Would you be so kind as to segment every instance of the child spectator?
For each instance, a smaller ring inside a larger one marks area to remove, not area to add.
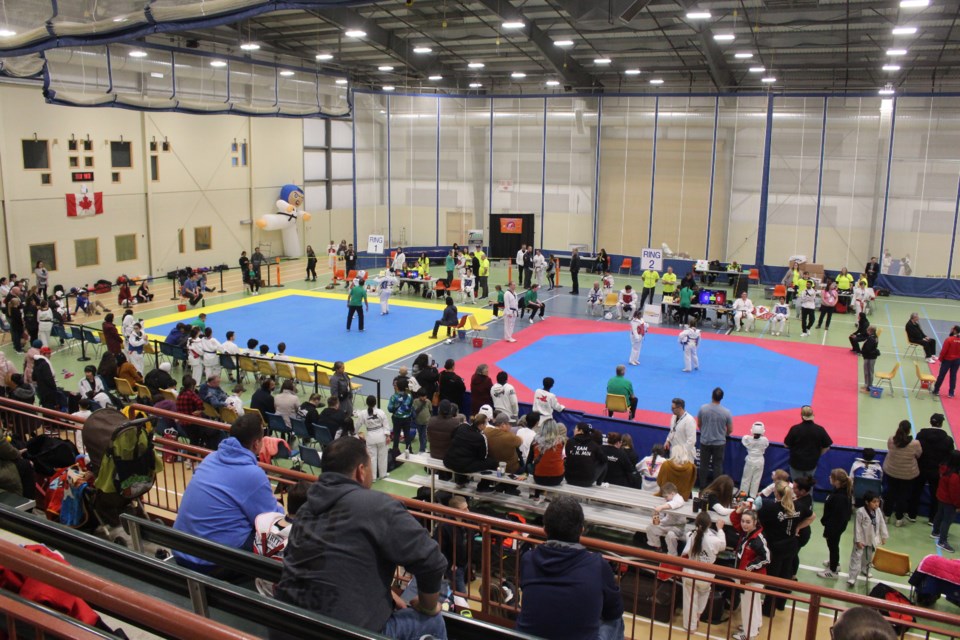
[[[789,307],[785,301],[784,297],[780,297],[773,310],[774,315],[771,317],[770,321],[772,329],[771,335],[778,336],[782,333],[789,316]]]
[[[770,557],[766,540],[758,520],[757,512],[748,508],[748,502],[742,502],[731,515],[731,520],[740,537],[736,546],[736,568],[742,570],[766,575]],[[733,635],[733,640],[751,640],[758,637],[762,621],[761,593],[744,590],[740,601],[741,625],[742,631]],[[761,587],[760,583],[746,582],[745,586]]]
[[[756,496],[758,491],[765,463],[764,455],[769,445],[769,441],[765,436],[765,425],[759,421],[752,424],[751,434],[743,436],[742,443],[747,452],[745,463],[740,486],[741,490],[749,496]]]
[[[659,488],[657,479],[661,466],[665,460],[666,450],[662,444],[657,444],[652,447],[650,455],[643,458],[637,465],[637,470],[641,477],[641,489],[645,491],[656,492]]]
[[[239,396],[246,390],[241,384],[237,384],[232,388],[231,393],[224,401],[224,406],[233,410],[238,418],[244,414],[243,403],[242,398]]]
[[[850,470],[850,475],[854,481],[859,478],[883,481],[883,469],[881,463],[875,460],[876,452],[873,448],[865,448],[862,453],[862,457],[856,459]]]
[[[856,510],[856,516],[854,534],[854,544],[849,561],[847,587],[855,587],[866,554],[866,566],[868,566],[877,546],[884,545],[888,537],[888,531],[885,519],[880,509],[880,497],[872,491],[866,491],[863,497],[864,505]]]
[[[255,554],[282,562],[283,554],[292,526],[292,521],[296,513],[306,502],[309,489],[312,483],[305,480],[300,480],[287,491],[287,513],[269,512],[262,513],[255,518],[253,548]],[[261,578],[255,578],[255,584],[260,594],[270,598],[274,597],[275,584]]]
[[[933,522],[931,537],[938,540],[937,547],[952,554],[955,550],[948,542],[949,529],[955,518],[956,513],[960,506],[960,451],[952,450],[946,462],[940,466],[941,475],[936,496],[938,503],[937,513]]]
[[[525,415],[523,419],[518,422],[518,426],[516,434],[521,440],[521,444],[518,448],[520,452],[520,458],[525,464],[530,457],[530,452],[533,442],[536,437],[535,427],[538,425],[540,417],[537,412],[532,412]]]
[[[824,528],[824,535],[829,554],[825,570],[818,572],[818,576],[825,579],[834,579],[838,577],[839,565],[839,552],[840,538],[845,531],[850,520],[853,488],[851,480],[844,469],[832,469],[830,476],[830,481],[833,488],[825,500],[821,522]]]
[[[707,502],[709,510],[725,518],[721,523],[729,519],[728,517],[733,510],[734,481],[729,475],[724,474],[716,478],[705,488],[701,492],[699,497]]]
[[[673,483],[667,482],[662,485],[661,494],[665,502],[654,508],[653,523],[646,528],[647,545],[656,549],[661,549],[661,538],[665,536],[669,555],[678,555],[678,540],[682,536],[686,521],[685,517],[669,512],[683,508],[684,500]]]
[[[771,474],[771,484],[767,485],[764,489],[759,492],[759,496],[764,497],[769,497],[774,495],[777,483],[782,482],[789,482],[790,476],[788,472],[782,469],[776,469]]]
[[[707,564],[715,563],[717,556],[726,546],[725,537],[714,528],[709,512],[700,512],[695,519],[695,530],[688,533],[683,556]],[[683,617],[682,628],[686,631],[696,632],[700,619],[709,601],[711,583],[705,580],[695,580],[685,576],[689,575],[707,578],[712,578],[713,574],[703,571],[687,570],[682,581],[683,597]]]
[[[475,278],[473,274],[472,268],[468,267],[465,271],[461,280],[461,294],[460,299],[461,303],[473,302],[475,285]]]

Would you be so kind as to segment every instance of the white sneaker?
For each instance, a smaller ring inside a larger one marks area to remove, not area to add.
[[[847,579],[846,583],[848,587],[853,588],[856,584],[856,578],[852,578],[854,579]]]
[[[532,318],[530,318],[529,321],[530,324],[533,324],[534,323],[534,319]]]
[[[449,338],[445,340],[445,344],[449,345],[453,343],[453,340]]]
[[[834,579],[838,577],[838,574],[828,569],[816,573],[820,578],[827,579]]]
[[[512,343],[518,342],[517,341],[517,340],[513,338],[510,338],[505,341]]]

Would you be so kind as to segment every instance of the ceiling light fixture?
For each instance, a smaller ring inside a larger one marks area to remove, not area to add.
[[[771,84],[776,82],[777,81],[776,77],[772,76],[769,76],[761,78],[761,82],[768,84]]]
[[[427,54],[433,51],[431,47],[427,46],[418,46],[413,49],[413,53],[422,54]]]
[[[502,29],[522,29],[526,24],[522,21],[514,20],[516,21],[506,21],[502,23]]]
[[[326,53],[320,53],[315,56],[315,59],[319,61],[327,61],[332,60],[334,56],[332,54]]]
[[[691,10],[686,13],[686,19],[691,20],[707,20],[712,18],[712,15],[710,11],[702,10]]]
[[[623,72],[627,75],[639,75],[641,72],[641,70],[637,68],[631,68],[633,69],[628,69]]]
[[[763,66],[755,66],[749,68],[749,72],[754,73],[762,73],[766,71],[765,67]]]
[[[431,75],[427,78],[431,81],[439,81],[443,79],[443,77],[444,76],[436,74],[438,75]]]
[[[566,39],[564,40],[558,40],[554,41],[554,46],[564,48],[571,47],[575,44],[573,40]]]
[[[885,52],[887,56],[902,56],[908,53],[906,49],[889,49]]]
[[[335,80],[335,84],[340,85],[344,85],[348,84],[348,80],[344,78],[339,78]]]
[[[735,35],[731,33],[718,33],[713,36],[715,41],[722,42],[731,42],[735,40]]]
[[[482,83],[476,82],[472,82],[474,83],[470,83],[469,86],[471,88],[480,88],[483,86]]]
[[[913,35],[917,33],[917,27],[911,26],[900,26],[892,28],[892,35],[896,36],[909,35]]]
[[[388,65],[380,65],[382,66],[378,66],[378,70],[384,72],[394,71],[394,66]]]
[[[524,72],[512,72],[511,75],[512,78],[519,79],[525,78],[528,75]]]
[[[391,85],[384,85],[382,88],[383,91],[387,91],[388,92],[393,91],[395,90],[395,86]]]
[[[151,72],[150,75],[153,78],[162,79],[164,76],[164,74],[157,72]]]
[[[883,71],[894,72],[901,70],[901,65],[895,64],[885,64],[882,68]]]
[[[556,80],[547,80],[545,84],[549,87],[555,87],[560,85],[560,82]]]
[[[240,45],[240,49],[246,51],[255,51],[260,49],[262,47],[258,43],[252,42],[245,42]]]
[[[148,56],[147,52],[142,50],[131,50],[128,55],[134,58],[143,58]]]
[[[924,8],[929,6],[929,0],[901,0],[900,5],[901,8]]]
[[[283,70],[279,72],[279,75],[283,77],[291,77],[295,75],[295,72],[291,70]]]
[[[217,59],[218,60],[213,60],[209,63],[211,67],[220,68],[228,66],[226,61]]]
[[[664,80],[660,78],[654,78],[649,80],[649,83],[653,85],[662,85],[664,82]]]
[[[884,96],[893,95],[895,94],[895,90],[892,85],[888,83],[883,88],[878,91],[878,94]]]
[[[345,31],[345,36],[352,38],[362,38],[367,35],[365,31],[357,29],[353,29]]]
[[[480,69],[485,67],[485,64],[482,62],[470,62],[467,66],[471,69]]]
[[[752,58],[754,54],[750,52],[738,52],[735,54],[735,58],[740,59],[750,59]]]
[[[611,63],[613,59],[605,57],[600,57],[602,58],[596,58],[594,59],[594,63],[598,65],[606,65]]]

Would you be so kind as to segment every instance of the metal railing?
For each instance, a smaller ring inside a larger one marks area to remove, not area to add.
[[[785,607],[762,620],[760,640],[786,640],[823,638],[839,613],[850,606],[864,606],[881,609],[887,616],[901,614],[913,620],[895,620],[901,635],[960,639],[960,616],[939,611],[874,599],[868,596],[744,571],[720,564],[706,565],[698,562],[592,537],[585,537],[580,541],[589,549],[603,554],[614,566],[623,593],[628,637],[637,638],[665,633],[670,637],[687,638],[693,634],[684,629],[676,610],[682,608],[684,580],[692,588],[704,584],[711,593],[705,617],[709,620],[699,624],[699,633],[732,635],[738,624],[737,605],[740,600],[760,606],[759,599],[742,597],[751,593],[782,599]],[[466,558],[449,558],[454,566],[468,566],[476,579],[467,581],[466,598],[480,619],[511,626],[519,611],[520,553],[545,541],[545,532],[539,527],[396,496],[414,517],[436,532],[442,543],[444,535],[466,536]],[[171,521],[179,508],[180,498],[192,475],[191,468],[211,451],[160,437],[155,440],[158,451],[171,459],[154,489],[142,499],[152,514]],[[75,418],[0,398],[0,418],[4,421],[31,419],[35,428],[59,428],[63,438],[78,426]],[[289,485],[301,480],[314,480],[316,476],[276,466],[260,464],[273,483]],[[138,409],[159,417],[175,416],[178,420],[207,427],[226,429],[221,423],[136,405]],[[690,574],[690,570],[709,573],[705,576]],[[668,579],[658,581],[657,572]]]

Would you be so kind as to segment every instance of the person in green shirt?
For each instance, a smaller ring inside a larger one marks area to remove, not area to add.
[[[679,303],[678,320],[680,324],[686,324],[689,314],[694,313],[692,309],[692,302],[694,294],[694,290],[688,286],[684,286],[679,293]]]
[[[839,297],[839,301],[848,307],[850,306],[853,294],[854,276],[848,272],[847,268],[843,267],[837,276],[836,281]]]
[[[639,308],[644,309],[645,303],[648,295],[652,303],[654,299],[656,284],[660,278],[660,274],[656,271],[652,269],[647,269],[642,273],[643,287]]]
[[[493,309],[493,313],[494,317],[498,317],[500,310],[504,309],[504,293],[501,285],[495,285],[496,301],[490,303]]]
[[[197,318],[193,320],[190,324],[191,327],[199,327],[202,333],[206,328],[205,321],[207,317],[205,313],[200,313]]]
[[[526,309],[530,309],[530,315],[529,322],[532,324],[537,311],[539,311],[539,317],[544,320],[545,303],[538,301],[538,290],[539,286],[535,282],[530,289],[523,294],[520,304],[520,318],[522,318]]]
[[[455,249],[451,249],[445,259],[445,268],[447,276],[445,283],[446,287],[450,288],[453,278],[453,274],[456,264],[455,253]]]
[[[638,400],[634,393],[632,382],[625,377],[626,370],[624,365],[618,365],[616,369],[616,375],[610,379],[607,384],[607,394],[612,395],[618,395],[626,398],[629,406],[629,420],[634,419],[638,404]],[[613,417],[613,411],[608,411],[608,417]]]
[[[674,296],[677,289],[677,276],[673,271],[672,267],[668,267],[661,279],[662,285],[662,292],[663,296]]]
[[[364,308],[369,311],[367,293],[362,281],[354,285],[350,290],[347,297],[348,315],[346,328],[348,332],[351,330],[352,321],[355,314],[358,316],[358,325],[360,333],[364,331]]]

